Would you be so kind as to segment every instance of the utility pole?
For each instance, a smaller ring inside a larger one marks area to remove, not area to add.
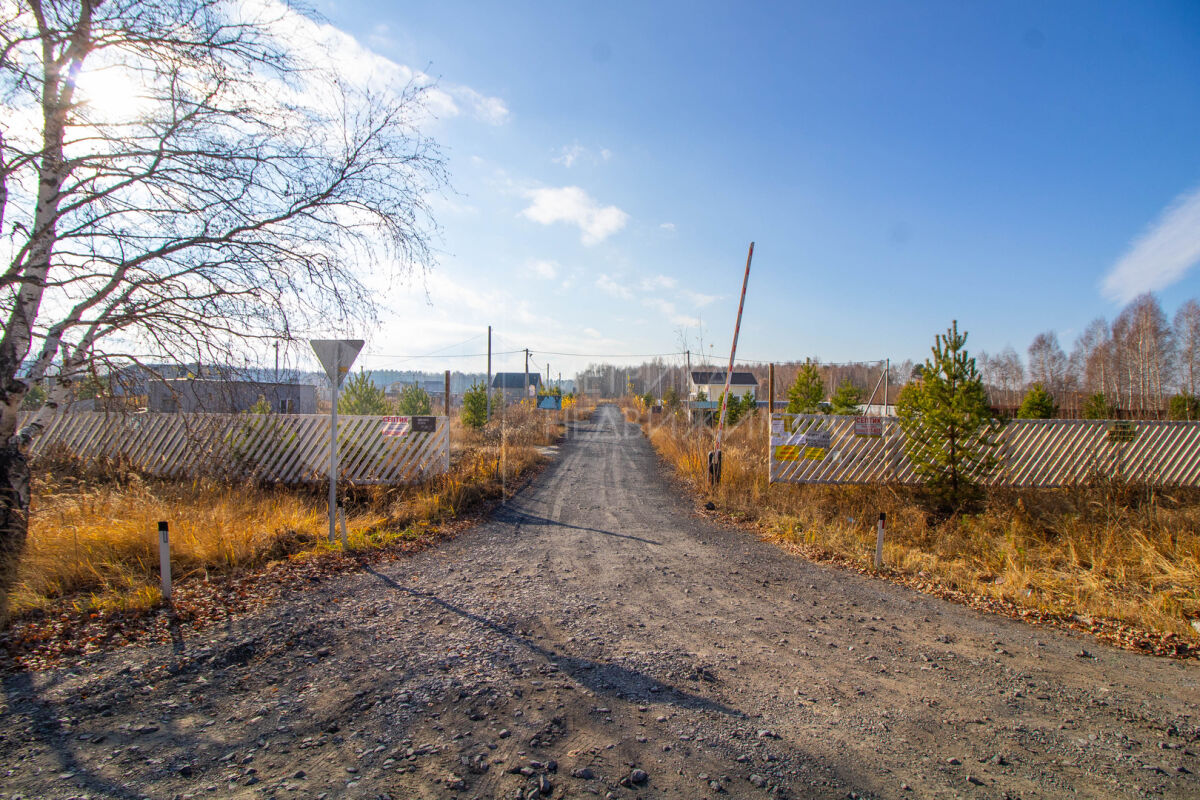
[[[755,243],[751,242],[749,248],[731,348],[731,353],[722,397],[714,451],[709,456],[709,470],[710,486],[715,487],[720,483],[722,454],[721,450],[722,440],[727,410],[728,397],[731,390],[731,383],[735,360],[737,343],[739,335],[746,291]]]
[[[444,375],[444,411],[446,416],[450,417],[451,401],[451,373],[449,369],[446,369]]]
[[[275,355],[275,359],[274,382],[277,383],[279,382],[279,343],[277,340],[274,344]]]
[[[523,390],[522,403],[528,397],[529,379],[529,359],[530,355],[528,347],[525,351],[524,389]]]
[[[485,389],[487,401],[486,421],[490,422],[491,412],[491,397],[492,395],[490,386],[492,378],[492,326],[488,325],[487,355],[487,382]]]
[[[885,360],[885,366],[883,384],[883,413],[881,416],[888,417],[888,390],[890,367],[890,358]]]
[[[686,373],[684,383],[684,387],[685,398],[690,393],[688,390],[689,383],[691,379],[691,368],[690,349],[686,349],[686,364],[687,362]]]
[[[775,407],[775,367],[774,363],[770,363],[768,370],[768,375],[769,387],[768,391],[769,407],[769,414],[773,414]]]

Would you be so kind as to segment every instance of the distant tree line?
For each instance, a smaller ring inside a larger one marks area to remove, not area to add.
[[[1060,415],[1092,417],[1132,416],[1142,418],[1178,417],[1196,419],[1194,411],[1200,374],[1200,305],[1193,299],[1184,302],[1170,320],[1155,295],[1147,293],[1132,300],[1110,324],[1103,316],[1092,321],[1077,338],[1070,353],[1065,352],[1053,329],[1038,334],[1028,348],[1025,363],[1011,346],[993,356],[981,351],[976,358],[993,407],[1003,411],[1019,411],[1030,391],[1047,395]],[[1037,398],[1044,410],[1046,398]]]

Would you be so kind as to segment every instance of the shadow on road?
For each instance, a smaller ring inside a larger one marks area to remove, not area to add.
[[[3,687],[9,711],[26,714],[32,723],[35,737],[46,744],[57,756],[61,771],[74,773],[70,783],[82,786],[94,793],[100,793],[107,797],[122,798],[137,800],[145,795],[96,774],[79,761],[72,746],[71,734],[64,726],[60,719],[61,712],[56,710],[51,702],[42,699],[38,690],[33,683],[31,673],[26,671],[6,675],[3,680]]]
[[[584,526],[579,526],[534,515],[509,507],[496,514],[495,519],[499,522],[514,525],[518,528],[525,525],[536,526],[553,526],[582,531],[591,532],[613,537],[628,539],[652,545],[662,545],[660,542],[628,534],[624,534],[597,528]]]
[[[539,645],[508,627],[481,616],[430,593],[404,586],[368,565],[366,571],[384,584],[400,592],[432,602],[448,611],[481,625],[540,656],[595,693],[643,703],[666,704],[695,710],[710,711],[736,717],[744,717],[741,712],[717,702],[682,690],[634,670],[621,666],[560,654]]]

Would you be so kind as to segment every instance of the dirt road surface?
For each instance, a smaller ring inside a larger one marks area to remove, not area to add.
[[[172,646],[122,649],[65,669],[5,676],[0,744],[0,796],[28,798],[255,797],[305,798],[803,798],[1200,797],[1200,666],[1117,651],[1082,636],[989,616],[879,581],[800,560],[746,534],[707,523],[669,480],[640,431],[609,406],[571,430],[554,463],[490,521],[423,555],[323,582],[219,630],[183,636]]]

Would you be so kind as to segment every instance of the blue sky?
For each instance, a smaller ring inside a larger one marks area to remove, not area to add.
[[[1130,294],[1155,288],[1168,313],[1200,291],[1194,265],[1200,249],[1200,3],[458,3],[435,3],[319,2],[328,23],[394,64],[436,76],[444,101],[427,130],[445,146],[454,190],[436,202],[442,257],[432,275],[387,294],[382,328],[368,332],[367,367],[483,369],[471,359],[399,359],[400,354],[481,352],[486,324],[495,325],[497,350],[529,347],[565,374],[595,358],[548,355],[546,351],[597,354],[677,351],[682,327],[696,349],[699,333],[726,360],[747,246],[757,242],[739,353],[760,360],[920,358],[953,317],[970,332],[973,349],[1025,348],[1036,333],[1053,328],[1066,348],[1094,316],[1114,317]]]

